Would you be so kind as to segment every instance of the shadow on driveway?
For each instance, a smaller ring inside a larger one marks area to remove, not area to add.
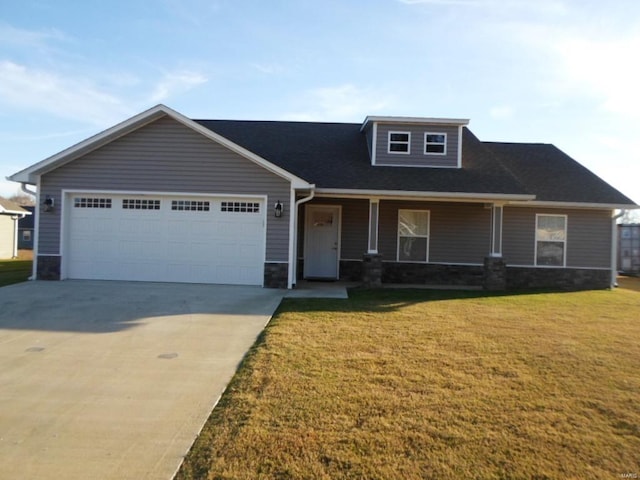
[[[59,282],[38,281],[21,283],[0,288],[0,329],[11,329],[97,333],[107,333],[135,327],[142,319],[155,317],[196,314],[252,315],[261,315],[268,311],[274,312],[273,302],[279,302],[284,292],[277,290],[240,286],[108,281],[87,281],[71,280]]]

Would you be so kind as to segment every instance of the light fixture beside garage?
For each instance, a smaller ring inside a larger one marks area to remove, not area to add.
[[[276,204],[275,205],[275,216],[276,218],[280,218],[282,216],[283,210],[284,208],[282,203],[278,200]]]
[[[43,203],[44,209],[45,212],[49,212],[53,210],[55,202],[53,197],[47,195]]]

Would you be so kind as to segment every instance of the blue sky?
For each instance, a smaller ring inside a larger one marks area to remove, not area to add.
[[[267,119],[362,122],[366,115],[386,115],[470,118],[470,129],[483,140],[553,143],[630,197],[640,203],[640,4],[637,0],[349,0],[335,1],[171,0],[141,1],[0,0],[0,195],[12,195],[20,187],[3,178],[161,102],[192,118]]]

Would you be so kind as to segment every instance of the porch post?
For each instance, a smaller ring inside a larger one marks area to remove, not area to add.
[[[371,198],[369,205],[369,218],[368,241],[368,254],[378,254],[378,228],[379,206],[379,199],[375,198]]]
[[[497,204],[493,204],[491,207],[491,248],[490,257],[502,257],[502,238],[503,216],[503,205]]]
[[[506,272],[506,264],[502,258],[502,241],[503,219],[503,204],[491,204],[491,225],[490,254],[485,258],[484,265],[484,275],[483,286],[485,290],[505,290],[507,285]]]
[[[369,201],[369,217],[368,240],[368,249],[363,258],[362,271],[362,276],[363,286],[367,288],[380,288],[382,285],[382,258],[378,251],[378,236],[379,214],[379,198],[371,198]]]

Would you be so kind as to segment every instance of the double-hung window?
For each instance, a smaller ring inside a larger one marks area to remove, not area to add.
[[[564,267],[566,263],[567,222],[567,215],[562,215],[538,214],[536,217],[536,240],[535,251],[536,266],[557,266]]]
[[[390,131],[388,134],[388,154],[410,154],[410,139],[411,135],[410,132],[406,132]]]
[[[424,145],[424,154],[435,155],[446,155],[446,145],[447,137],[446,133],[435,133],[427,132],[424,137],[425,140]]]
[[[429,211],[425,210],[408,210],[400,209],[398,212],[398,246],[397,257],[398,261],[411,262],[428,262],[429,227]]]

